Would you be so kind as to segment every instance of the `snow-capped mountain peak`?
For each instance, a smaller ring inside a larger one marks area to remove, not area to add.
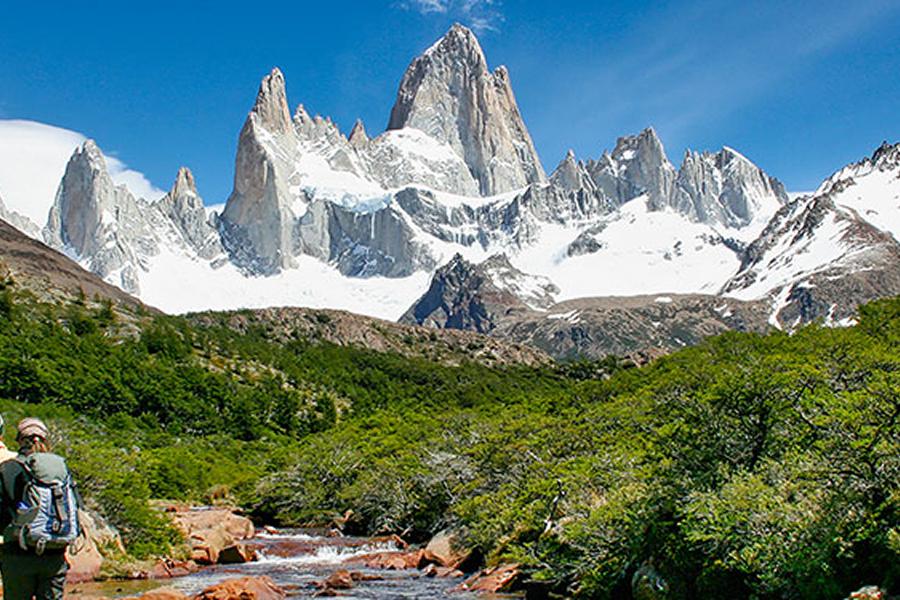
[[[530,183],[544,183],[546,177],[513,95],[508,72],[503,68],[490,72],[483,52],[473,32],[457,23],[446,35],[422,55],[412,61],[403,77],[388,124],[388,130],[416,128],[438,141],[449,145],[466,164],[482,195],[488,196],[520,188]]]
[[[262,79],[238,139],[233,189],[221,212],[206,209],[190,170],[182,166],[163,199],[151,203],[115,184],[100,148],[88,140],[69,159],[46,224],[45,239],[106,279],[164,309],[176,311],[289,304],[346,309],[396,319],[418,298],[415,321],[490,331],[510,313],[551,311],[557,301],[644,294],[645,313],[669,294],[704,295],[708,300],[680,298],[675,305],[703,305],[703,313],[759,314],[771,309],[771,323],[784,327],[825,315],[839,322],[847,316],[832,304],[851,307],[860,299],[900,289],[896,238],[900,225],[900,146],[883,145],[869,158],[839,171],[813,195],[789,201],[782,185],[739,152],[727,146],[716,152],[687,152],[676,170],[654,128],[620,138],[596,159],[580,160],[570,150],[547,179],[515,101],[508,71],[502,66],[492,71],[473,32],[458,25],[411,63],[400,85],[387,131],[371,138],[360,120],[346,136],[330,118],[311,114],[301,105],[289,115],[284,74],[275,68]],[[555,336],[583,318],[553,319]],[[741,300],[756,303],[749,313],[737,310]],[[707,298],[733,297],[722,305]],[[15,217],[0,204],[0,216]]]

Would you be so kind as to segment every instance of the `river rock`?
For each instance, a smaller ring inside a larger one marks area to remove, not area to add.
[[[223,551],[235,545],[239,541],[251,538],[255,535],[255,529],[251,521],[245,517],[240,516],[227,509],[200,510],[177,511],[172,514],[176,525],[184,534],[191,546],[191,559],[199,564],[214,564],[218,562]],[[228,557],[235,558],[234,554],[229,552]]]
[[[433,537],[427,545],[424,551],[424,559],[429,562],[452,569],[459,569],[462,565],[468,561],[471,556],[471,552],[460,548],[458,536],[448,531],[442,531]]]
[[[520,568],[518,564],[505,564],[494,567],[483,569],[457,586],[456,591],[463,591],[485,593],[498,593],[510,590],[521,576]]]
[[[375,552],[355,557],[346,562],[354,564],[359,564],[372,569],[398,570],[417,569],[424,565],[424,550],[416,551],[395,551]]]
[[[193,600],[283,600],[286,595],[285,591],[278,586],[268,576],[261,576],[227,580],[208,588],[196,596]]]
[[[243,544],[235,544],[225,548],[218,554],[218,564],[240,564],[255,561],[257,557],[256,551]]]
[[[118,532],[106,523],[97,515],[88,511],[79,511],[79,519],[84,535],[77,545],[66,552],[70,566],[67,576],[67,583],[79,583],[95,579],[99,574],[104,561],[100,548],[111,548],[124,554],[125,551]]]
[[[352,574],[347,570],[340,570],[331,574],[323,583],[323,587],[327,589],[351,589],[354,585],[354,580]]]
[[[433,563],[426,566],[422,571],[422,576],[427,577],[454,578],[464,576],[464,573],[460,570],[442,566]]]

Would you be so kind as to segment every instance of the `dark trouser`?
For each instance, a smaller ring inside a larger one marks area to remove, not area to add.
[[[45,554],[41,556],[1,552],[0,557],[0,571],[3,581],[3,600],[62,600],[66,575],[68,568],[63,554]]]

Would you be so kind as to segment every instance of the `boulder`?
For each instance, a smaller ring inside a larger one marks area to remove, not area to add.
[[[99,574],[105,558],[99,548],[105,548],[125,554],[121,539],[117,531],[103,521],[101,517],[89,511],[80,510],[78,516],[84,535],[71,549],[67,550],[67,556],[70,566],[66,580],[70,583],[79,583],[95,579]]]
[[[424,551],[420,550],[418,551],[394,551],[376,552],[363,555],[350,559],[346,562],[353,564],[359,564],[372,569],[396,570],[417,569],[424,565]]]
[[[283,600],[286,596],[285,591],[279,587],[266,575],[261,577],[249,577],[227,580],[206,589],[196,596],[193,600]]]
[[[460,548],[458,537],[452,533],[447,531],[443,531],[434,536],[427,545],[424,551],[425,560],[429,562],[453,569],[459,569],[462,565],[468,561],[471,556],[471,552]]]
[[[239,541],[254,537],[255,529],[251,521],[227,509],[182,510],[176,506],[172,514],[175,525],[181,530],[191,545],[191,559],[199,564],[216,564],[224,550],[234,546]],[[230,552],[226,556],[235,560],[235,552]]]
[[[327,588],[339,590],[340,589],[351,589],[354,585],[354,580],[352,574],[347,570],[340,570],[331,574],[323,583],[323,588]]]
[[[361,573],[356,571],[350,571],[344,569],[333,572],[329,577],[322,581],[315,582],[313,585],[320,589],[313,595],[319,597],[328,597],[341,595],[339,590],[348,590],[354,587],[356,582],[365,581],[382,580],[380,576]]]
[[[495,567],[483,569],[456,587],[455,591],[467,592],[490,593],[498,593],[511,590],[521,575],[520,567],[516,564],[505,564]]]
[[[240,564],[255,561],[257,557],[256,551],[243,544],[236,544],[223,549],[219,554],[217,563],[222,564]]]

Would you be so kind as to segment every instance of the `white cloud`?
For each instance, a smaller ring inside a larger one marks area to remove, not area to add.
[[[411,0],[410,7],[424,14],[435,13],[446,13],[448,9],[449,0]]]
[[[166,192],[153,185],[146,177],[143,173],[130,169],[122,162],[117,158],[105,155],[109,172],[114,182],[120,185],[124,184],[131,191],[133,195],[152,201],[160,199]]]
[[[87,138],[81,133],[33,121],[21,120],[0,120],[0,195],[8,208],[25,216],[41,227],[46,224],[48,214],[67,163],[72,154]],[[108,168],[115,183],[126,185],[133,194],[151,200],[159,199],[165,192],[157,188],[140,172],[130,169],[122,162],[114,157],[106,156]]]
[[[408,0],[400,3],[400,7],[409,10],[413,10],[424,15],[445,15],[459,21],[468,26],[477,33],[482,33],[486,31],[497,31],[503,19],[499,0]]]

